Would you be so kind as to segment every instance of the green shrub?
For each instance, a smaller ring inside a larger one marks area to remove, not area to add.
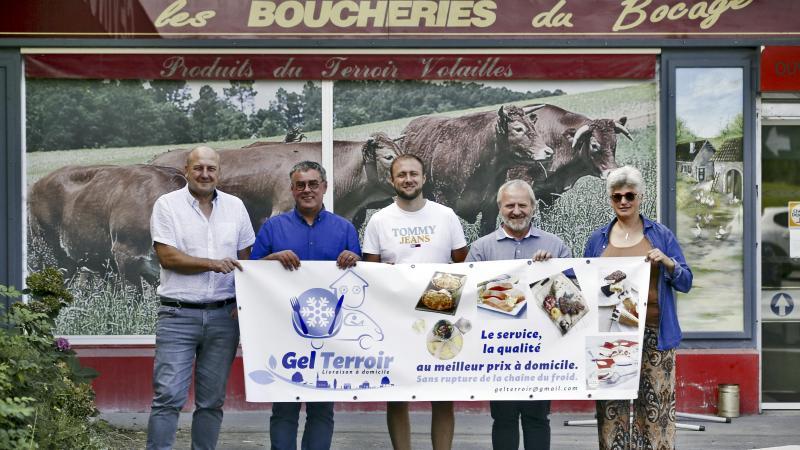
[[[63,276],[57,269],[47,268],[40,272],[34,273],[27,278],[29,299],[27,303],[17,302],[1,317],[3,326],[0,330],[0,448],[85,449],[104,447],[92,418],[97,412],[94,403],[94,393],[89,382],[98,374],[93,369],[82,367],[66,339],[53,337],[54,321],[62,307],[72,303],[72,297],[64,286]],[[13,288],[0,287],[0,296],[15,298],[23,294]]]

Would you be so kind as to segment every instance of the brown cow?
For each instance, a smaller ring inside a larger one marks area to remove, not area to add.
[[[111,264],[115,266],[121,278],[141,291],[141,278],[153,284],[158,280],[159,266],[153,252],[149,229],[150,216],[156,199],[163,194],[183,187],[187,183],[180,171],[171,168],[146,165],[121,166],[95,165],[91,166],[67,166],[56,170],[39,180],[30,189],[28,198],[30,231],[41,236],[60,265],[71,275],[81,267],[102,272]]]
[[[535,113],[537,117],[535,128],[545,141],[555,152],[552,160],[539,166],[514,168],[509,173],[509,178],[523,178],[531,182],[538,200],[547,205],[551,205],[557,197],[571,188],[578,179],[584,176],[596,176],[604,179],[609,172],[618,167],[615,157],[617,142],[617,133],[633,140],[625,125],[627,118],[623,117],[616,121],[611,119],[591,119],[584,115],[568,111],[554,105],[540,104],[529,106],[538,108]]]
[[[293,208],[294,201],[289,188],[289,172],[293,165],[304,160],[321,162],[321,142],[296,142],[292,143],[269,143],[262,146],[220,150],[220,189],[242,199],[250,215],[254,227],[257,231],[263,222],[270,217]],[[334,206],[337,213],[351,220],[363,222],[366,206],[390,198],[393,192],[388,181],[389,166],[400,150],[397,144],[384,133],[374,133],[367,141],[333,141],[334,161]],[[166,152],[151,160],[151,164],[183,168],[188,150]]]
[[[498,188],[505,180],[507,170],[516,165],[531,165],[552,157],[553,151],[535,131],[536,115],[527,116],[537,108],[524,109],[514,106],[503,106],[496,112],[492,111],[476,113],[454,118],[424,116],[412,120],[404,130],[404,150],[422,158],[427,167],[427,193],[436,201],[451,207],[459,216],[468,221],[474,221],[478,213],[482,212],[481,233],[486,234],[495,229],[498,212],[495,195]]]

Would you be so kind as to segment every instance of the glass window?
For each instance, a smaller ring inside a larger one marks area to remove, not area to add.
[[[761,271],[762,361],[762,399],[766,403],[800,402],[800,379],[796,376],[800,361],[800,354],[797,350],[800,342],[800,314],[797,302],[800,297],[800,258],[793,257],[792,242],[798,240],[797,231],[789,228],[789,208],[796,214],[796,203],[800,200],[800,125],[797,121],[780,118],[766,118],[761,127],[762,206],[761,213]],[[786,112],[796,115],[800,109],[795,103],[794,109]]]

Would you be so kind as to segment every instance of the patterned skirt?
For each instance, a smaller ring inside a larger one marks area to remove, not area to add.
[[[638,397],[633,402],[633,427],[630,426],[631,402],[627,400],[596,401],[598,425],[599,449],[604,450],[671,450],[675,448],[675,412],[675,349],[660,352],[657,348],[657,331],[646,327],[644,335],[643,355]]]

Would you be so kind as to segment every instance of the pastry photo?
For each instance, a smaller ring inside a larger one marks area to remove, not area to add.
[[[422,311],[432,312],[455,315],[458,305],[461,293],[466,279],[466,275],[441,272],[434,273],[416,305],[415,309]]]

